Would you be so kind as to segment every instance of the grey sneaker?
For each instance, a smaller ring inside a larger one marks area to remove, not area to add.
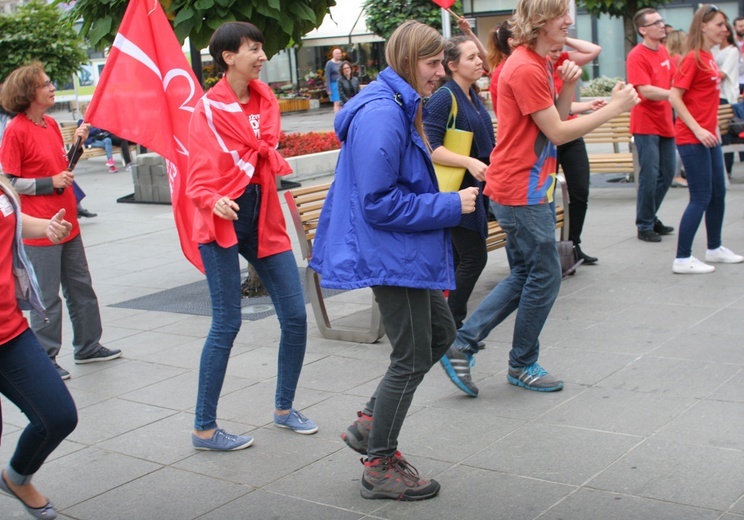
[[[361,482],[361,496],[366,499],[391,499],[405,501],[423,500],[434,497],[440,491],[440,484],[435,480],[421,477],[416,469],[402,457],[399,451],[394,456],[389,458],[368,459],[363,462],[365,468]]]
[[[472,397],[477,397],[479,390],[477,386],[473,383],[470,372],[470,368],[474,363],[474,359],[471,355],[463,353],[452,345],[441,359],[440,363],[451,381],[463,392]]]
[[[358,419],[351,425],[347,429],[341,436],[342,439],[350,448],[363,455],[367,455],[368,442],[373,418],[372,416],[366,415],[363,412],[357,411]]]
[[[510,366],[508,370],[507,380],[513,385],[522,387],[534,391],[547,392],[560,391],[563,387],[563,382],[553,377],[536,362],[528,366],[516,368]]]
[[[253,438],[250,436],[241,436],[227,433],[222,429],[217,429],[210,439],[201,439],[192,433],[192,443],[195,449],[209,451],[234,451],[244,449],[250,447],[253,443]]]
[[[84,358],[75,357],[75,364],[85,364],[90,363],[107,361],[112,360],[118,358],[122,355],[122,351],[119,349],[109,349],[105,347],[101,346],[99,350],[88,356]]]
[[[57,371],[58,374],[62,380],[69,380],[71,376],[69,372],[58,364],[56,360],[52,360],[54,366]]]

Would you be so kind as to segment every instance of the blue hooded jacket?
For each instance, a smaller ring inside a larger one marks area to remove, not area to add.
[[[379,74],[378,79],[349,101],[335,117],[335,130],[342,144],[333,182],[322,210],[309,266],[320,274],[323,288],[350,289],[379,285],[441,290],[454,288],[454,270],[451,242],[448,229],[459,224],[461,216],[461,201],[457,192],[440,193],[428,151],[414,126],[416,111],[421,101],[417,92],[391,69],[387,68]]]

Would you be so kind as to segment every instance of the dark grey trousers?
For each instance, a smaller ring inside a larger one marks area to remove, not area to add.
[[[454,341],[456,330],[452,316],[442,291],[386,286],[377,286],[372,288],[381,313],[382,320],[392,347],[389,366],[377,389],[366,406],[365,413],[374,416],[368,444],[368,457],[372,459],[393,456],[397,450],[399,434],[416,389],[432,366],[442,357]]]
[[[40,287],[48,321],[44,322],[44,316],[36,312],[31,312],[30,319],[31,328],[48,355],[53,359],[57,356],[61,348],[62,336],[62,304],[59,292],[61,286],[73,327],[73,345],[75,357],[86,357],[99,350],[102,333],[101,317],[97,297],[94,291],[81,236],[79,235],[73,239],[63,244],[51,246],[24,246],[28,257],[33,265]]]

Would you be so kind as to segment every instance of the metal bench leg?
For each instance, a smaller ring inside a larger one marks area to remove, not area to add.
[[[306,285],[310,298],[313,311],[319,331],[324,338],[336,340],[360,343],[373,343],[380,339],[385,333],[377,303],[373,299],[372,303],[370,323],[369,329],[334,328],[329,319],[321,291],[320,281],[320,277],[315,271],[308,267],[306,270]]]

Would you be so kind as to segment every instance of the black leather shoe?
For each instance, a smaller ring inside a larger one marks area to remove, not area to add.
[[[575,249],[578,259],[583,259],[583,264],[588,265],[594,264],[598,262],[598,258],[585,254],[581,249],[579,245],[574,245]]]
[[[638,239],[643,241],[650,242],[661,242],[661,236],[653,230],[638,230]]]
[[[77,214],[78,218],[84,217],[86,218],[90,218],[97,217],[97,213],[94,213],[82,207],[77,210]]]
[[[669,226],[665,226],[660,220],[656,219],[654,225],[653,231],[659,235],[669,235],[674,231],[674,227]]]

